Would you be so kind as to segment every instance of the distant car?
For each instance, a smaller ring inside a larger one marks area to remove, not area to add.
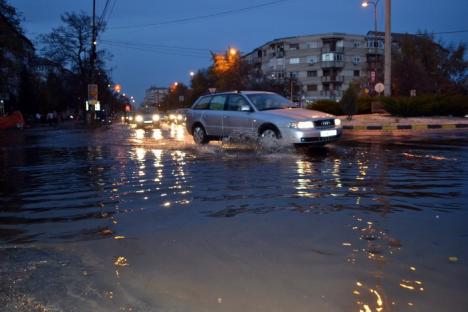
[[[104,126],[105,125],[110,126],[112,123],[112,117],[108,115],[105,111],[96,111],[96,121],[100,123],[99,124]]]
[[[238,133],[252,134],[262,139],[274,140],[288,144],[300,145],[315,144],[324,144],[337,140],[342,134],[341,120],[332,115],[322,112],[298,108],[293,108],[295,104],[275,93],[259,91],[244,91],[240,92],[229,92],[206,95],[201,97],[196,101],[188,112],[186,125],[187,129],[197,144],[205,144],[212,140],[217,140]]]
[[[187,109],[176,109],[178,110],[173,110],[168,112],[168,121],[171,123],[181,124],[185,122],[186,118]]]
[[[133,118],[133,124],[138,128],[152,128],[159,127],[160,125],[161,120],[161,116],[159,112],[153,109],[149,108],[144,108],[137,112]]]

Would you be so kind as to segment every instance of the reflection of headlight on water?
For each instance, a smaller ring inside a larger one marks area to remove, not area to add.
[[[135,117],[135,121],[138,122],[143,122],[143,116],[139,115],[138,115]]]
[[[159,140],[163,139],[162,133],[160,129],[155,129],[154,128],[153,133],[152,135],[155,140]]]
[[[145,134],[145,131],[142,129],[138,129],[135,131],[135,135],[137,139],[143,139]]]
[[[160,116],[158,114],[154,114],[152,117],[152,120],[155,121],[159,121],[160,120]]]

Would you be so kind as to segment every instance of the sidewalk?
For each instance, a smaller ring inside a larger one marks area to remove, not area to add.
[[[347,120],[345,116],[338,116],[342,121],[344,131],[344,135],[393,135],[397,136],[402,135],[419,135],[427,133],[441,133],[449,131],[452,132],[464,132],[468,133],[468,118],[454,117],[417,117],[407,118],[391,116],[387,114],[367,114],[365,115],[354,115],[352,120]]]

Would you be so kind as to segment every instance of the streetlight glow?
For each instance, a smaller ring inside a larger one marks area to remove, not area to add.
[[[237,50],[234,48],[230,48],[229,53],[233,56],[237,54]]]
[[[367,1],[363,1],[365,2],[362,2],[361,6],[365,8],[368,7],[369,3]]]
[[[191,73],[189,73],[191,77],[192,77],[196,74],[192,71],[189,72]]]

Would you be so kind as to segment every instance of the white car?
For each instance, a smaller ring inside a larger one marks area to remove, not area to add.
[[[188,131],[193,137],[196,144],[205,144],[212,140],[218,140],[224,137],[228,137],[236,133],[254,134],[260,138],[267,138],[294,145],[323,144],[337,140],[342,134],[341,120],[332,115],[317,111],[298,108],[293,108],[295,105],[285,98],[275,93],[259,91],[241,91],[212,94],[200,97],[187,112],[187,119],[186,126]]]

